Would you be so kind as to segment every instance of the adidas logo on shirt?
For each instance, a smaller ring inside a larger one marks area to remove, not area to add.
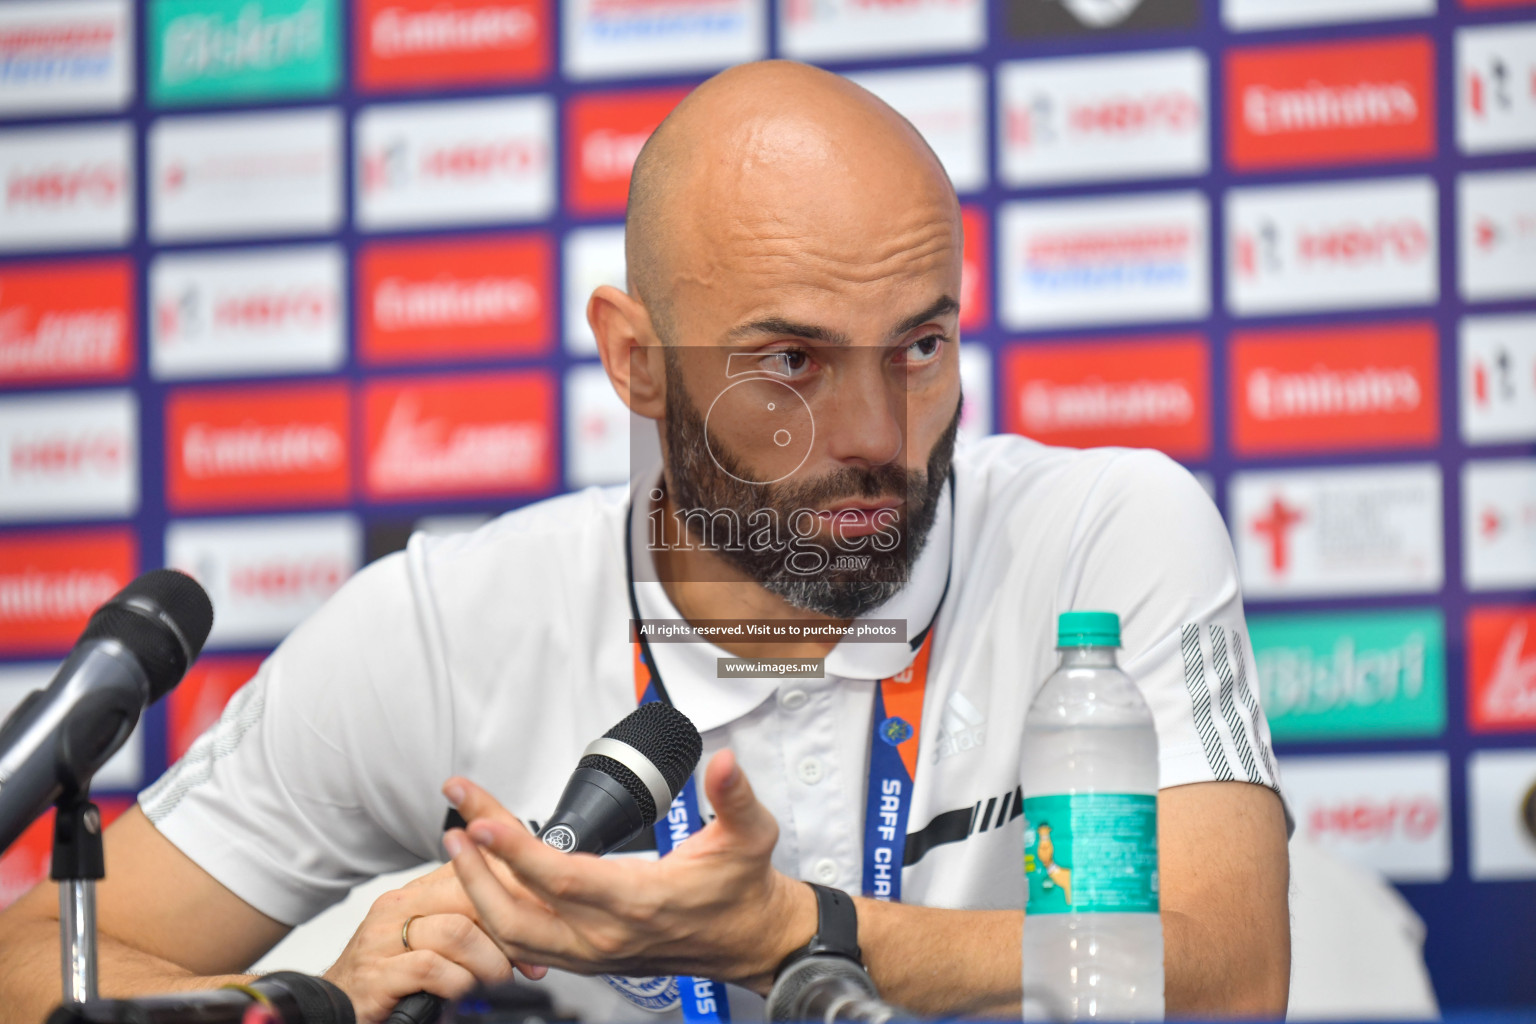
[[[985,716],[969,699],[957,691],[948,698],[941,721],[942,733],[934,754],[935,763],[953,755],[981,747],[985,741]]]

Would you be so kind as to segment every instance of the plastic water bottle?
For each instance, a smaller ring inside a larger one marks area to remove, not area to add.
[[[1022,752],[1027,900],[1023,939],[1023,977],[1026,1020],[1042,1013],[1073,1020],[1152,1021],[1164,1016],[1163,942],[1158,899],[1157,825],[1158,747],[1153,717],[1138,688],[1115,662],[1120,643],[1118,615],[1110,612],[1076,611],[1060,614],[1058,628],[1059,667],[1042,686],[1027,714]]]

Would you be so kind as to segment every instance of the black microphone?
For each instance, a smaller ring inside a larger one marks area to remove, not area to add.
[[[293,972],[278,972],[258,978],[246,986],[127,999],[104,999],[60,1006],[52,1013],[45,1024],[355,1024],[356,1018],[350,999],[341,989],[324,979]]]
[[[671,804],[696,767],[702,752],[702,738],[689,719],[669,703],[652,702],[641,705],[586,748],[559,800],[552,816],[538,834],[545,844],[566,853],[585,852],[602,855],[624,846],[652,825]],[[385,1024],[432,1024],[441,1012],[442,1000],[428,993],[415,993],[398,1003]]]
[[[144,708],[174,687],[200,652],[213,624],[213,607],[204,589],[191,577],[167,568],[142,574],[92,614],[81,637],[46,688],[31,692],[0,726],[0,852],[7,848],[30,824],[63,795],[87,791],[94,774],[128,738]]]
[[[767,998],[766,1013],[771,1022],[815,1022],[829,1024],[840,1021],[867,1024],[882,1024],[898,1016],[909,1017],[896,1008],[880,1000],[876,989],[866,970],[854,960],[834,954],[811,954],[793,962],[776,978]]]

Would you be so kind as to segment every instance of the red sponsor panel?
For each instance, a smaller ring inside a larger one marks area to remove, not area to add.
[[[549,0],[357,0],[355,16],[358,83],[370,91],[526,81],[542,78],[551,68],[551,5]]]
[[[78,638],[92,612],[135,577],[138,559],[137,539],[127,527],[89,530],[10,533],[0,538],[0,654],[41,654],[66,652]]]
[[[453,241],[380,243],[364,248],[359,261],[360,351],[365,362],[378,365],[467,358],[486,358],[540,354],[549,351],[553,336],[553,269],[556,259],[550,238],[542,234],[477,237]]]
[[[133,265],[128,259],[109,259],[38,264],[15,264],[0,268],[0,386],[29,383],[126,378],[132,371],[135,363]]]
[[[1440,417],[1437,332],[1430,322],[1378,326],[1241,331],[1232,336],[1230,394],[1234,450],[1246,455],[1316,451],[1431,446],[1440,440]]]
[[[555,382],[546,372],[529,372],[378,380],[368,383],[363,398],[367,442],[365,492],[373,500],[519,495],[547,491],[556,485]]]
[[[51,807],[44,815],[33,823],[0,857],[0,910],[9,906],[39,882],[49,878],[53,846],[54,811]],[[113,797],[96,795],[93,800],[100,810],[103,826],[108,826],[134,803],[131,797]]]
[[[654,130],[688,92],[687,88],[582,94],[571,99],[566,106],[567,201],[572,210],[585,214],[622,213],[626,208],[630,174],[639,151]]]
[[[962,218],[964,235],[962,265],[960,330],[965,331],[978,329],[990,321],[990,227],[988,214],[983,208],[975,206],[962,206]]]
[[[1477,9],[1531,6],[1536,6],[1536,0],[1461,0],[1461,5],[1466,8]]]
[[[1211,453],[1209,353],[1205,339],[1194,335],[1146,339],[1015,345],[1004,354],[1004,428],[1048,444],[1081,447],[1116,445],[1157,448],[1178,458],[1199,459]]]
[[[172,393],[166,403],[166,462],[168,501],[173,511],[335,504],[350,499],[350,395],[345,382],[242,388],[186,389]]]
[[[1227,57],[1226,96],[1229,163],[1241,170],[1386,161],[1429,157],[1435,153],[1434,49],[1428,37],[1413,36],[1390,39],[1252,48],[1231,51]]]
[[[229,698],[254,675],[265,657],[258,655],[204,655],[188,671],[182,682],[171,692],[168,702],[167,725],[168,762],[178,760],[199,736],[217,720]]]
[[[1469,724],[1477,732],[1516,731],[1536,731],[1536,603],[1520,606],[1475,607],[1468,615],[1466,645],[1468,662]]]

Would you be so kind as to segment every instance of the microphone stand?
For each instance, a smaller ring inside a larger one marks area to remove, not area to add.
[[[100,811],[90,799],[88,787],[68,792],[56,804],[52,861],[50,876],[59,886],[61,969],[64,1002],[77,1004],[96,999],[98,994],[95,882],[104,877],[104,858]]]

